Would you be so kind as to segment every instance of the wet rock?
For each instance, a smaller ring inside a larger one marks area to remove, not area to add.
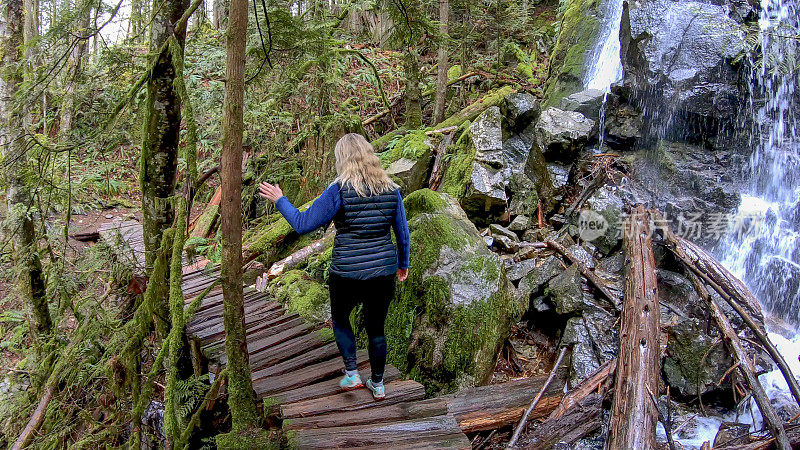
[[[733,422],[722,422],[716,435],[713,442],[713,447],[720,447],[737,443],[738,439],[749,436],[750,424]]]
[[[518,288],[521,294],[526,297],[542,293],[545,284],[564,270],[561,259],[552,255],[542,260],[538,261],[535,268],[521,279]]]
[[[505,211],[507,202],[506,190],[507,178],[505,168],[505,158],[503,152],[501,118],[499,108],[495,106],[488,109],[471,124],[469,131],[471,141],[475,148],[475,156],[472,164],[472,168],[461,203],[465,211],[476,221],[483,222],[499,216]]]
[[[568,166],[556,163],[547,163],[547,169],[551,177],[555,189],[559,190],[565,186],[566,186],[569,180],[570,167]]]
[[[536,268],[537,262],[534,258],[521,261],[517,262],[513,262],[510,266],[508,270],[508,279],[511,281],[517,281],[523,278],[529,273]]]
[[[546,161],[541,149],[538,145],[534,145],[529,152],[524,171],[524,175],[531,181],[533,188],[537,195],[537,205],[540,200],[546,213],[555,207],[557,190],[554,186],[551,174],[548,169]],[[510,185],[512,192],[515,192],[513,182],[514,182],[513,176]]]
[[[595,89],[588,89],[570,95],[562,99],[560,107],[566,111],[573,111],[578,112],[591,119],[597,121],[600,116],[600,112],[605,95],[603,91]]]
[[[525,215],[517,215],[512,221],[507,228],[512,231],[522,232],[532,227],[533,226],[533,222],[531,218]]]
[[[545,290],[545,294],[555,307],[557,313],[561,315],[566,315],[598,309],[602,309],[593,296],[584,289],[585,283],[577,267],[577,265],[573,264],[549,281]]]
[[[502,118],[499,107],[493,106],[484,111],[470,126],[469,131],[471,139],[476,151],[475,160],[489,165],[495,168],[502,168],[505,164],[504,156],[502,151],[503,147],[502,136]]]
[[[733,362],[725,347],[718,342],[719,336],[713,328],[709,331],[701,327],[700,320],[696,319],[689,319],[670,327],[667,334],[667,356],[664,360],[662,371],[665,381],[677,395],[691,397],[729,389],[729,380],[726,376],[723,386],[717,386],[717,382],[722,379],[728,369],[732,366]]]
[[[624,203],[613,186],[603,186],[594,193],[584,204],[585,210],[580,213],[578,219],[578,225],[582,239],[591,242],[602,254],[608,254],[621,243],[622,235],[622,223]],[[588,227],[592,223],[596,224],[592,227]]]
[[[499,349],[508,335],[511,325],[516,322],[527,305],[518,301],[513,292],[513,285],[507,280],[502,259],[487,249],[483,238],[456,201],[448,195],[422,189],[407,196],[404,202],[408,216],[412,247],[427,250],[412,253],[408,280],[400,284],[387,318],[386,332],[388,340],[393,343],[389,351],[389,361],[425,384],[429,393],[438,393],[485,382],[491,377]]]
[[[631,4],[628,15],[623,16],[621,39],[628,52],[622,57],[625,68],[625,84],[646,107],[649,116],[646,122],[656,126],[655,135],[664,136],[671,130],[685,134],[696,131],[708,135],[717,122],[735,116],[739,106],[738,73],[732,62],[746,49],[745,35],[742,26],[729,17],[727,8],[705,1],[648,0]],[[705,129],[691,129],[686,122],[704,125]],[[699,118],[711,118],[711,122],[694,119]]]
[[[632,105],[626,102],[618,95],[613,95],[609,97],[605,112],[604,137],[605,144],[612,148],[622,150],[631,150],[634,146],[643,136],[644,127],[643,118],[641,112]]]
[[[536,124],[535,132],[536,144],[547,160],[573,161],[594,135],[595,127],[595,122],[578,112],[561,110],[556,108],[549,108],[542,112]]]
[[[533,95],[523,92],[518,92],[507,95],[501,105],[503,117],[507,120],[509,130],[514,133],[518,133],[526,128],[529,124],[537,119],[540,112],[540,107],[539,102]]]
[[[500,250],[509,253],[513,253],[519,250],[519,242],[512,239],[507,236],[503,235],[496,234],[492,236],[494,240],[494,245]]]
[[[567,248],[567,252],[569,253],[579,261],[586,267],[590,269],[595,269],[595,263],[594,259],[585,248],[581,245],[576,244]]]
[[[516,174],[523,173],[534,139],[532,129],[530,134],[526,133],[516,134],[505,140],[503,144],[503,150],[507,171],[511,174]]]
[[[588,313],[583,316],[570,318],[567,322],[562,338],[562,345],[572,345],[572,352],[570,360],[570,385],[575,386],[596,371],[601,365],[614,357],[618,351],[618,337],[614,326],[615,316],[598,313]]]

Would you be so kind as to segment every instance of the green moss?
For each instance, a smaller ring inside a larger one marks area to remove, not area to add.
[[[388,146],[388,150],[384,152],[380,155],[381,160],[385,167],[402,158],[417,160],[432,153],[430,139],[423,130],[415,130],[401,137]]]
[[[335,339],[333,331],[331,328],[323,328],[319,330],[317,330],[318,335],[325,341],[332,341]]]
[[[562,98],[583,89],[583,80],[587,66],[586,60],[598,38],[600,25],[597,15],[598,0],[567,0],[566,7],[560,18],[561,28],[550,61],[550,73],[543,102],[542,108],[558,105]]]
[[[322,284],[311,278],[303,270],[290,270],[272,282],[270,287],[276,300],[284,304],[289,312],[298,314],[307,321],[313,323],[323,323],[330,317],[329,306],[329,292]]]
[[[429,189],[422,189],[411,193],[404,200],[404,205],[408,219],[412,219],[419,214],[424,213],[432,213],[438,211],[447,206],[446,200],[439,194]]]
[[[451,81],[456,79],[462,75],[462,66],[457,64],[452,66],[448,69],[447,74],[448,81]]]
[[[223,434],[216,435],[216,444],[218,449],[243,450],[277,450],[281,448],[282,441],[279,435],[259,428],[250,428],[243,430],[236,430]]]
[[[279,213],[275,213],[263,218],[257,226],[246,233],[243,239],[243,246],[246,251],[252,254],[259,255],[265,264],[270,264],[276,261],[281,253],[288,245],[297,240],[299,236]],[[311,200],[297,209],[304,212],[315,200]]]
[[[499,105],[507,95],[511,94],[515,90],[510,86],[503,86],[503,87],[487,93],[478,100],[440,123],[426,129],[428,130],[446,128],[452,126],[460,126],[466,121],[472,121],[485,110],[489,107]]]
[[[442,178],[441,191],[450,195],[456,198],[462,198],[465,192],[467,185],[470,181],[473,169],[476,150],[474,146],[469,142],[465,143],[456,144],[453,149],[448,149],[448,155],[452,155],[448,165]]]

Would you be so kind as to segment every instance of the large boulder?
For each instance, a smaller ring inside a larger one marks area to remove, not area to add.
[[[628,51],[622,56],[625,69],[625,84],[648,112],[647,122],[653,126],[655,134],[664,136],[674,132],[711,134],[720,120],[733,122],[740,106],[739,74],[734,62],[747,48],[743,26],[729,16],[729,8],[710,1],[648,0],[630,3],[629,14],[623,16],[621,37],[623,49]],[[696,124],[702,124],[702,128],[687,126],[687,120]]]
[[[540,112],[540,108],[539,101],[531,94],[524,92],[518,92],[507,95],[501,105],[501,111],[510,132],[514,133],[518,133],[524,130],[528,125],[536,120]]]
[[[407,134],[396,141],[392,147],[381,155],[382,160],[387,172],[399,186],[404,194],[425,187],[427,183],[433,159],[433,145],[430,138],[423,131],[419,130]]]
[[[602,254],[609,254],[622,243],[622,225],[624,210],[624,203],[616,188],[606,184],[593,193],[585,203],[585,209],[581,211],[577,218],[579,233],[583,241],[591,242]]]
[[[506,277],[503,263],[497,255],[489,251],[478,231],[456,201],[448,195],[423,189],[406,196],[405,203],[411,234],[411,267],[407,281],[398,285],[397,295],[390,308],[387,320],[386,331],[389,344],[389,360],[415,379],[424,383],[429,394],[442,392],[487,382],[491,377],[499,350],[507,336],[511,326],[520,316],[525,306],[514,297],[512,286]]]
[[[547,160],[553,160],[572,161],[584,147],[588,144],[595,134],[595,122],[578,112],[561,110],[556,108],[549,108],[542,112],[536,124],[535,133],[535,143]]]
[[[479,222],[488,221],[501,215],[506,209],[507,199],[505,187],[507,182],[505,156],[503,150],[502,127],[502,118],[499,107],[495,106],[489,108],[476,119],[469,127],[469,136],[474,152],[474,157],[466,188],[461,199],[461,205],[468,214]]]
[[[289,270],[270,283],[269,290],[275,300],[285,305],[288,312],[297,314],[310,323],[322,324],[331,318],[330,305],[330,298],[328,290],[325,286],[309,276],[304,270]]]
[[[571,111],[578,112],[591,119],[597,121],[600,117],[600,113],[604,100],[606,96],[605,92],[597,89],[589,89],[577,92],[566,97],[561,100],[560,108],[566,111]]]

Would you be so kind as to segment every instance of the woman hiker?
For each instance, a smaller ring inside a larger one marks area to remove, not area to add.
[[[371,144],[362,135],[351,133],[344,136],[336,143],[334,151],[337,177],[305,212],[300,212],[283,194],[279,186],[261,182],[259,188],[260,194],[275,203],[276,207],[296,232],[302,234],[310,232],[333,221],[336,229],[332,259],[328,274],[328,279],[334,335],[345,365],[345,374],[339,384],[346,391],[364,386],[357,370],[355,337],[350,322],[350,313],[357,304],[362,303],[369,343],[369,357],[372,373],[366,384],[375,399],[379,400],[385,397],[383,378],[387,349],[384,327],[389,305],[394,293],[396,280],[403,281],[407,278],[409,263],[410,240],[403,201],[397,186],[382,168]],[[397,249],[391,240],[390,229],[394,229],[397,243]]]

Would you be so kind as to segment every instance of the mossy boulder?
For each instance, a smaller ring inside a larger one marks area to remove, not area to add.
[[[271,282],[269,288],[275,299],[285,305],[288,312],[298,314],[308,322],[320,324],[325,322],[331,317],[329,292],[325,286],[311,277],[304,270],[290,270]]]
[[[563,98],[573,93],[583,90],[588,60],[592,55],[595,44],[598,40],[600,31],[599,7],[601,0],[566,0],[563,4],[563,11],[559,16],[561,27],[550,60],[549,78],[546,84],[543,102],[543,107],[558,105]]]
[[[409,193],[426,186],[430,172],[433,156],[433,144],[431,138],[421,130],[417,130],[404,135],[391,144],[389,149],[381,155],[382,162],[388,173],[399,186],[403,193]]]
[[[485,243],[456,200],[448,195],[425,189],[410,194],[405,200],[411,235],[412,253],[408,280],[400,284],[388,315],[386,329],[389,346],[389,360],[413,378],[425,384],[428,394],[447,392],[463,387],[486,383],[491,377],[498,352],[509,332],[511,326],[522,314],[525,306],[512,295],[513,287],[507,279],[501,258],[487,249]]]
[[[732,359],[723,345],[718,342],[719,336],[715,333],[706,332],[701,326],[700,319],[689,319],[669,328],[667,335],[667,356],[664,361],[662,370],[665,382],[679,395],[689,397],[706,394],[714,391],[725,390],[716,383],[721,380],[726,381],[725,373],[733,364]]]

